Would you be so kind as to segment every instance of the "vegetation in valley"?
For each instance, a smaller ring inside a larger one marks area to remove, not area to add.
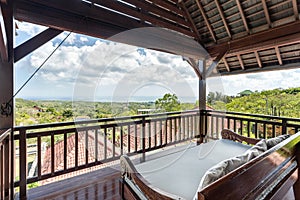
[[[128,102],[124,103],[120,102],[94,102],[80,101],[76,102],[68,101],[59,101],[31,100],[27,100],[19,98],[16,99],[16,103],[15,122],[16,126],[24,125],[43,124],[48,123],[72,121],[75,119],[87,119],[108,118],[122,116],[127,116],[138,115],[140,109],[149,109],[154,110],[157,112],[167,112],[185,110],[190,110],[195,108],[197,104],[191,103],[181,103],[178,99],[176,95],[170,94],[165,94],[164,97],[157,99],[156,102]]]
[[[260,92],[256,91],[248,95],[244,95],[233,97],[227,96],[217,92],[215,93],[209,92],[207,99],[207,103],[212,107],[217,110],[222,110],[238,112],[258,114],[268,115],[289,117],[296,118],[300,118],[300,88],[291,88],[287,89],[280,89],[268,90]]]

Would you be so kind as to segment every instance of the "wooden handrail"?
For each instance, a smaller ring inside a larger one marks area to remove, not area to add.
[[[13,175],[12,170],[13,170],[11,156],[12,152],[11,143],[11,129],[8,129],[4,130],[0,130],[0,199],[8,199],[12,200],[13,198],[13,186],[12,181],[13,180],[12,173]]]

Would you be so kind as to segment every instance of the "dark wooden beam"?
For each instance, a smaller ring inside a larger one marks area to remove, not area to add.
[[[292,0],[293,10],[295,17],[296,20],[299,20],[299,14],[297,0]]]
[[[220,4],[218,0],[215,0],[215,5],[216,3],[217,8],[222,20],[227,33],[230,39],[231,37],[232,39],[232,35],[231,35],[229,27],[226,21],[226,19],[224,15],[223,11]]]
[[[127,30],[136,28],[145,27],[151,27],[151,25],[144,23],[134,19],[130,19],[108,11],[100,8],[98,9],[94,9],[98,12],[92,12],[87,16],[72,13],[61,10],[37,3],[25,0],[15,0],[15,11],[14,15],[17,20],[24,21],[45,26],[60,30],[67,31],[72,31],[78,33],[84,34],[95,37],[102,38],[108,38],[114,35]],[[86,4],[80,4],[80,8],[84,14],[91,10]],[[69,3],[65,5],[66,9],[68,8],[69,4],[73,4],[74,2],[69,1]],[[95,20],[100,17],[102,21]],[[74,1],[78,4],[79,1]],[[52,2],[51,0],[46,2]]]
[[[268,8],[266,2],[266,0],[262,0],[262,4],[264,11],[264,12],[268,26],[271,27],[271,20],[269,14]]]
[[[248,34],[250,33],[250,32],[247,22],[246,18],[244,14],[244,12],[242,6],[240,2],[240,0],[236,0],[236,3],[238,7],[239,11],[241,17],[245,28]]]
[[[283,64],[280,52],[278,45],[277,47],[276,45],[275,50],[276,54],[279,64],[282,65]]]
[[[238,70],[232,70],[229,72],[221,72],[221,75],[224,76],[234,75],[243,74],[254,73],[258,73],[272,71],[284,70],[293,69],[298,69],[299,67],[299,62],[295,63],[291,63],[282,65],[264,66],[263,68],[256,67],[258,68],[250,68],[243,70],[242,69]],[[216,74],[212,74],[211,77],[219,76],[220,74],[218,73]]]
[[[192,67],[199,79],[200,80],[202,80],[202,75],[198,67],[198,64],[194,59],[185,57],[183,59],[188,62],[188,64]]]
[[[0,5],[0,13],[1,11],[0,16],[0,51],[1,59],[6,62],[8,61],[8,54],[7,43],[7,39],[6,30],[3,17],[2,7]]]
[[[240,54],[238,54],[237,57],[239,61],[240,65],[243,70],[245,70],[244,64]]]
[[[146,1],[127,0],[125,1],[133,5],[147,13],[153,13],[176,22],[185,26],[189,26],[189,23],[183,19],[185,18],[181,15],[186,13],[182,13],[182,10],[181,10],[177,7],[173,5],[163,1],[157,1],[154,3],[153,3]],[[97,1],[92,1],[95,2],[103,2],[99,0],[95,0]],[[171,10],[169,11],[165,10],[167,9]]]
[[[180,3],[180,4],[183,9],[184,10],[189,21],[193,31],[196,33],[198,41],[200,42],[201,41],[201,37],[195,24],[190,14],[185,5],[183,1],[181,2]]]
[[[178,1],[176,0],[173,5],[172,3],[171,3],[167,1],[157,0],[152,0],[152,3],[159,6],[171,11],[173,11],[178,14],[184,16],[185,14],[183,10],[180,10],[178,6],[176,5]]]
[[[226,56],[225,58],[224,56],[223,61],[228,72],[230,72],[230,68],[226,59]]]
[[[258,33],[252,34],[242,38],[233,40],[229,42],[225,42],[220,44],[211,46],[206,48],[209,53],[212,57],[217,56],[219,53],[220,49],[225,48],[229,48],[229,52],[228,52],[227,56],[233,56],[239,54],[243,54],[255,51],[259,51],[264,49],[273,48],[276,46],[286,45],[299,42],[300,34],[300,20],[282,26],[269,29]]]
[[[223,49],[222,51],[221,49],[219,55],[215,58],[209,67],[206,71],[205,77],[209,77],[213,71],[218,65],[226,55],[228,51],[228,49]]]
[[[64,31],[53,29],[54,28],[49,28],[44,31],[25,42],[18,46],[14,49],[14,62],[16,62],[18,61],[41,46],[58,35]]]
[[[84,18],[89,18],[97,21],[116,25],[122,27],[127,26],[131,26],[130,22],[133,20],[142,24],[149,24],[149,21],[153,26],[157,26],[173,30],[189,36],[194,38],[196,35],[190,31],[188,27],[181,26],[175,22],[172,22],[160,17],[154,15],[150,15],[144,12],[133,7],[120,2],[114,1],[98,0],[94,0],[93,3],[85,1],[56,0],[49,1],[45,1],[41,2],[40,0],[29,0],[32,2],[43,5],[49,8],[55,9],[57,13],[62,11],[68,13],[75,14]]]
[[[262,68],[262,63],[258,53],[258,51],[253,52],[255,53],[256,59],[259,67]]]
[[[173,23],[169,21],[165,19],[169,19],[168,11],[163,11],[157,12],[157,10],[155,10],[157,15],[161,16],[163,17],[158,17],[154,15],[150,14],[153,12],[144,12],[148,10],[144,9],[134,8],[123,3],[117,1],[97,0],[93,0],[93,3],[100,5],[121,13],[135,17],[143,21],[147,21],[155,25],[156,25],[174,30],[181,32],[182,31],[184,32],[188,30],[180,25],[187,27],[190,25],[183,19],[177,18],[176,19],[172,18]],[[137,3],[137,1],[132,1],[132,5],[139,4],[137,5],[142,6],[144,5],[139,5],[142,3]]]
[[[201,3],[201,2],[198,1],[200,0],[195,0],[199,10],[200,10],[202,16],[205,22],[206,26],[207,26],[210,33],[215,43],[217,42],[216,37],[214,33],[210,23],[207,17],[203,7]]]

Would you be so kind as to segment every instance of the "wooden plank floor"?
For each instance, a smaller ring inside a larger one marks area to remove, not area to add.
[[[121,199],[119,192],[119,185],[120,171],[116,167],[112,168],[108,167],[96,171],[81,175],[71,178],[53,183],[28,190],[28,200],[54,199],[57,200],[88,200],[101,199],[116,200]]]

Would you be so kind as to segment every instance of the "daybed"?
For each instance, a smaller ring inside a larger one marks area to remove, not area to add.
[[[121,169],[120,192],[123,199],[229,199],[280,199],[294,197],[294,195],[299,198],[300,185],[298,179],[298,164],[300,144],[300,132],[291,136],[282,136],[267,140],[261,140],[244,137],[237,134],[229,130],[223,130],[221,134],[223,139],[197,145],[190,144],[171,151],[153,159],[149,159],[144,162],[135,164],[125,155],[120,158]]]

